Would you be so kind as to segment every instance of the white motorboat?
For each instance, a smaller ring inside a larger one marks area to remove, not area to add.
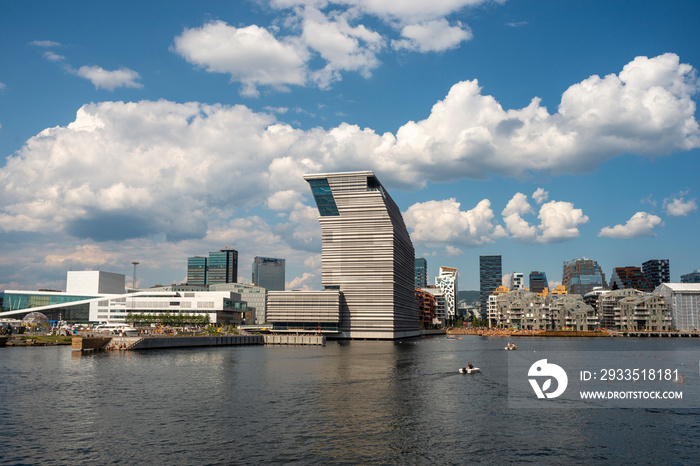
[[[503,348],[506,350],[517,350],[517,347],[514,345],[510,346],[507,346]]]
[[[466,367],[464,368],[460,368],[459,371],[461,373],[468,373],[468,374],[480,372],[480,369],[475,367],[471,368]]]

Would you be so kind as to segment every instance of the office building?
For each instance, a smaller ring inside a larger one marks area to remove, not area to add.
[[[442,290],[442,293],[445,299],[446,313],[446,319],[449,321],[456,319],[456,307],[457,303],[456,299],[458,288],[457,280],[458,276],[458,272],[456,268],[448,267],[440,267],[439,271],[439,275],[435,280],[436,286]]]
[[[267,321],[266,307],[267,299],[267,290],[261,287],[248,284],[236,283],[222,284],[211,285],[208,291],[231,291],[241,295],[241,301],[245,302],[247,307],[246,324],[265,324]]]
[[[681,275],[681,283],[700,283],[700,270],[696,270],[692,272],[687,274]]]
[[[188,257],[187,278],[187,284],[194,286],[205,286],[207,283],[207,257],[198,256]]]
[[[415,263],[414,248],[398,207],[372,172],[359,172],[304,175],[310,187],[319,211],[319,220],[322,230],[322,284],[326,290],[338,290],[342,293],[339,338],[395,339],[420,335],[418,306],[414,290],[414,271]],[[268,302],[268,312],[272,311]]]
[[[415,288],[423,288],[427,286],[427,261],[424,257],[415,258],[415,264],[414,268],[415,274],[415,282],[414,284]]]
[[[238,261],[238,252],[233,249],[228,248],[218,251],[210,252],[208,257],[194,256],[188,258],[187,275],[187,281],[188,285],[199,286],[205,286],[214,284],[233,283],[237,283]]]
[[[582,296],[593,290],[594,287],[607,287],[605,280],[605,276],[597,262],[583,257],[564,262],[563,271],[563,284],[568,294],[579,294]]]
[[[480,293],[481,311],[482,319],[486,319],[488,315],[488,311],[489,297],[498,287],[502,285],[502,264],[500,255],[482,255],[480,258]]]
[[[529,276],[529,291],[536,293],[542,293],[548,286],[547,276],[545,272],[536,271],[532,271]]]
[[[670,265],[668,259],[655,259],[646,261],[642,265],[642,271],[648,282],[652,290],[654,289],[663,283],[670,283]]]
[[[625,267],[618,267],[613,270],[610,282],[610,290],[627,289],[634,289],[649,293],[653,291],[641,269],[638,267],[629,266]]]
[[[269,291],[285,291],[285,259],[283,259],[255,256],[252,268],[252,280],[254,285],[264,288]]]

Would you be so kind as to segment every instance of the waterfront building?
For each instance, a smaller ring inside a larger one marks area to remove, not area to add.
[[[563,284],[568,294],[578,294],[582,296],[589,292],[595,287],[606,287],[605,276],[597,262],[584,257],[580,257],[569,261],[565,261],[563,268]]]
[[[648,282],[652,290],[653,290],[661,284],[670,282],[670,261],[667,259],[654,259],[643,262],[642,266],[642,271]]]
[[[338,290],[327,290],[323,291],[268,291],[268,320],[272,323],[274,332],[300,332],[329,333],[335,336],[340,330],[342,293]]]
[[[670,304],[671,314],[671,328],[682,331],[695,331],[700,330],[700,283],[666,283],[657,287],[654,293],[659,294]]]
[[[487,312],[487,318],[489,323],[489,327],[493,327],[501,325],[501,320],[497,315],[497,298],[501,295],[509,292],[510,290],[507,286],[500,285],[489,297]]]
[[[211,285],[209,288],[210,291],[231,291],[240,295],[243,302],[245,302],[247,307],[246,324],[254,323],[259,325],[267,323],[267,290],[262,287],[248,284],[236,283],[222,284]]]
[[[435,296],[432,294],[419,288],[415,288],[415,295],[419,305],[419,317],[421,329],[429,329],[438,324],[436,317],[436,303]]]
[[[510,281],[510,290],[524,289],[524,273],[514,272],[511,274]]]
[[[633,331],[667,331],[671,329],[672,321],[670,305],[662,295],[656,294],[643,293],[637,296],[630,296],[619,301],[619,329]]]
[[[446,325],[446,301],[445,297],[444,292],[441,288],[435,285],[429,285],[427,286],[421,289],[421,290],[432,295],[435,303],[433,325],[436,326],[442,326]]]
[[[252,280],[254,285],[265,288],[269,291],[285,291],[285,259],[256,256],[253,261]]]
[[[545,305],[548,309],[552,329],[564,330],[591,331],[596,329],[599,325],[599,318],[594,308],[584,302],[582,296],[578,294],[568,295],[560,295],[550,294],[545,299]]]
[[[68,272],[66,292],[52,291],[6,291],[3,311],[0,316],[20,319],[30,312],[41,312],[51,320],[62,320],[72,323],[103,322],[116,323],[124,323],[128,313],[161,314],[177,314],[208,315],[211,323],[239,323],[245,317],[246,306],[238,294],[229,292],[187,291],[173,291],[161,289],[150,289],[127,294],[124,287],[125,275],[105,272],[89,271],[85,273]]]
[[[204,286],[208,283],[207,276],[207,261],[208,261],[207,257],[199,256],[188,257],[187,274],[187,284],[194,286]]]
[[[685,284],[696,283],[700,283],[700,270],[696,270],[692,272],[687,274],[681,275],[681,283],[687,283]]]
[[[442,290],[445,301],[445,306],[446,320],[449,321],[456,319],[456,299],[458,288],[457,282],[458,276],[458,272],[456,268],[448,267],[440,267],[439,271],[439,275],[435,280],[435,285]]]
[[[415,258],[413,246],[399,209],[372,171],[361,172],[313,174],[303,176],[309,184],[318,209],[322,233],[322,285],[329,290],[338,290],[342,293],[339,338],[396,339],[420,335],[418,306],[414,291],[414,277]]]
[[[546,287],[548,289],[548,284],[547,277],[545,272],[536,271],[532,271],[529,275],[529,291],[536,293],[542,293]]]
[[[426,258],[422,257],[416,257],[415,260],[414,270],[415,276],[415,282],[414,284],[415,288],[423,288],[427,286],[427,262]]]
[[[622,300],[629,298],[635,298],[642,296],[642,292],[632,288],[617,290],[607,290],[598,293],[598,302],[597,309],[599,317],[600,326],[609,329],[619,329],[621,324],[621,319],[620,315],[621,311],[620,304]]]
[[[488,301],[489,297],[498,287],[502,285],[502,263],[500,255],[482,255],[480,258],[480,267],[479,271],[480,281],[480,292],[481,310],[482,318],[486,319],[488,315]]]
[[[654,290],[649,284],[645,276],[639,267],[628,266],[626,267],[618,267],[614,268],[610,283],[610,290],[626,289],[630,288],[650,293]]]

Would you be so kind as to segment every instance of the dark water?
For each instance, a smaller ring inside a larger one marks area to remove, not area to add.
[[[0,349],[0,464],[262,464],[464,464],[468,463],[597,464],[700,464],[700,409],[651,409],[529,410],[508,408],[507,357],[503,339],[475,337],[453,340],[439,337],[401,342],[331,342],[325,347],[236,347],[79,355],[67,347]],[[611,351],[635,349],[668,351],[700,349],[699,341],[676,339],[570,339],[536,338],[518,340],[519,351],[595,349]],[[480,375],[461,375],[456,370],[471,360],[484,369]]]

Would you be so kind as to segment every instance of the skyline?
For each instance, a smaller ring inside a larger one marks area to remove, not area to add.
[[[43,1],[8,5],[0,23],[0,161],[0,290],[65,287],[65,271],[95,269],[131,275],[131,260],[138,260],[137,286],[185,282],[188,257],[229,246],[239,251],[239,277],[248,284],[254,256],[286,258],[287,288],[320,289],[321,232],[317,210],[303,174],[373,170],[400,207],[418,256],[427,258],[430,285],[441,266],[458,268],[460,289],[479,290],[479,255],[502,255],[503,273],[545,271],[551,284],[560,284],[563,262],[580,256],[596,260],[608,278],[614,267],[639,266],[648,259],[670,259],[672,282],[700,267],[694,235],[700,225],[697,205],[700,135],[697,120],[698,67],[700,63],[695,22],[700,10],[696,2],[591,3],[455,0],[387,5],[371,2],[275,0],[206,5],[182,1],[175,7],[163,2],[73,5]]]

